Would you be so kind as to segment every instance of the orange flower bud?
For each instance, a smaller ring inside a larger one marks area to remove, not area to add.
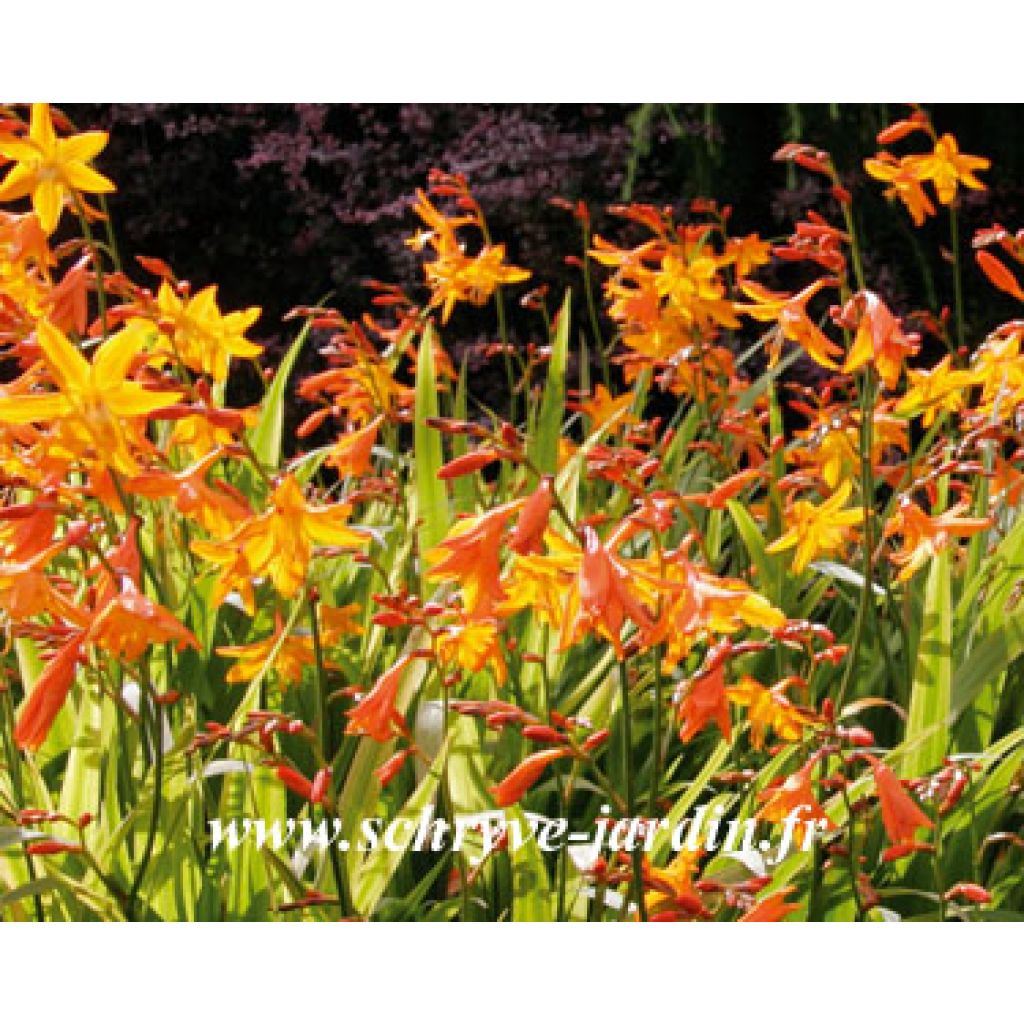
[[[65,853],[81,853],[83,848],[79,844],[58,840],[44,840],[26,844],[25,852],[30,855],[47,855]]]
[[[441,468],[438,472],[438,479],[445,480],[453,479],[476,472],[499,458],[498,453],[493,450],[484,450],[465,454],[454,459]]]
[[[397,752],[387,759],[384,763],[374,770],[374,774],[382,787],[386,787],[397,775],[415,748],[409,747]]]
[[[527,725],[522,730],[523,737],[535,742],[562,744],[566,743],[566,737],[556,730],[546,725]]]
[[[534,493],[526,501],[521,510],[516,527],[509,540],[508,545],[511,550],[518,554],[538,553],[541,549],[541,539],[546,528],[553,504],[553,479],[549,476],[544,476]]]
[[[581,748],[585,753],[590,753],[602,746],[610,738],[610,729],[604,728],[595,732],[584,741]]]
[[[275,769],[275,775],[290,790],[310,802],[312,798],[312,784],[300,773],[285,765],[277,765]]]
[[[546,767],[558,759],[572,755],[570,751],[563,749],[554,749],[537,752],[527,757],[498,784],[489,789],[499,807],[505,807],[519,802],[525,794],[539,779]]]
[[[310,803],[317,805],[322,805],[328,793],[331,780],[331,770],[328,766],[319,770],[316,774],[314,778],[310,793]]]
[[[991,902],[992,896],[986,889],[979,885],[972,883],[959,883],[948,889],[943,898],[948,901],[963,899],[973,903],[980,904]]]

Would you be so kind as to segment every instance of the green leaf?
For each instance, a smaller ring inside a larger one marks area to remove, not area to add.
[[[287,387],[291,372],[309,333],[312,321],[308,319],[278,367],[270,387],[267,391],[261,405],[259,421],[249,435],[249,442],[256,456],[265,467],[276,468],[281,464],[285,400]]]
[[[916,777],[938,766],[947,752],[952,684],[952,640],[950,582],[950,553],[947,547],[932,562],[926,584],[924,605],[905,736],[907,751],[902,761],[901,769],[903,776]]]
[[[420,520],[418,533],[420,554],[437,545],[446,535],[449,523],[448,499],[444,482],[438,478],[443,459],[440,433],[426,424],[426,419],[438,416],[437,382],[433,350],[435,335],[432,325],[428,325],[420,341],[416,374],[414,428],[414,447],[415,459],[413,465],[418,516]]]
[[[566,385],[566,372],[571,314],[571,293],[568,289],[557,317],[557,322],[539,416],[532,444],[528,447],[528,454],[533,464],[542,474],[554,474],[557,469],[558,445],[564,420]]]

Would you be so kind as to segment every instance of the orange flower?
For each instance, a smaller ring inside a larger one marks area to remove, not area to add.
[[[236,684],[249,682],[268,669],[268,663],[272,666],[281,685],[285,687],[301,681],[304,668],[315,665],[315,657],[310,637],[293,634],[281,638],[283,625],[278,617],[274,632],[266,638],[243,645],[221,646],[216,648],[216,653],[222,657],[235,659],[235,663],[226,674],[225,683]]]
[[[134,359],[155,332],[153,325],[140,321],[109,338],[99,347],[90,363],[63,333],[45,319],[38,324],[37,338],[43,359],[58,392],[0,396],[0,422],[16,424],[54,422],[61,444],[74,454],[98,459],[114,470],[132,476],[141,471],[131,447],[145,445],[138,422],[154,411],[173,405],[182,397],[180,392],[148,390],[141,384],[127,378]]]
[[[209,533],[216,537],[225,537],[253,514],[240,494],[221,481],[217,486],[206,483],[206,475],[216,461],[223,457],[224,451],[218,448],[212,451],[192,466],[175,474],[156,470],[143,472],[124,484],[126,491],[151,499],[172,498],[178,511],[186,516],[193,517]]]
[[[698,871],[701,852],[682,849],[665,868],[658,868],[645,863],[643,872],[645,891],[644,899],[649,919],[667,921],[709,916],[694,886],[694,878]]]
[[[20,749],[37,750],[45,740],[56,717],[66,700],[75,679],[76,666],[80,658],[84,635],[81,631],[73,635],[49,662],[38,678],[21,709],[14,732],[14,741]]]
[[[245,332],[251,328],[261,314],[259,306],[222,315],[217,303],[217,286],[210,286],[191,297],[180,297],[168,282],[164,280],[157,295],[157,305],[161,322],[166,325],[169,332],[162,345],[163,350],[181,359],[187,367],[197,372],[209,374],[217,383],[226,380],[231,356],[252,360],[262,352],[262,347],[245,338]]]
[[[748,720],[751,726],[751,743],[755,750],[762,749],[766,732],[769,728],[784,742],[796,742],[802,737],[804,728],[814,719],[810,713],[793,705],[783,692],[790,681],[785,680],[770,689],[761,685],[749,675],[743,677],[738,684],[728,689],[727,696],[731,702],[748,708]]]
[[[87,639],[111,652],[117,658],[134,662],[152,645],[169,641],[174,643],[179,651],[188,646],[199,650],[199,644],[192,632],[183,625],[166,609],[153,602],[137,589],[133,581],[125,577],[120,593],[107,603],[99,613],[88,631]]]
[[[455,235],[456,228],[479,223],[476,217],[447,218],[435,208],[422,190],[417,190],[417,202],[413,208],[430,229],[416,233],[407,243],[416,251],[421,251],[427,243],[434,249],[437,259],[424,265],[424,274],[432,291],[431,306],[443,306],[442,321],[447,322],[456,303],[465,300],[478,306],[486,303],[498,286],[528,280],[530,271],[505,263],[505,248],[503,244],[485,244],[476,257],[468,257]]]
[[[875,293],[865,290],[855,296],[843,307],[840,320],[857,324],[856,335],[843,367],[843,372],[852,373],[866,365],[874,365],[885,386],[891,390],[897,386],[903,366],[907,358],[916,354],[920,344],[920,338],[917,334],[904,335],[900,322]]]
[[[798,771],[787,777],[781,785],[771,787],[757,797],[764,804],[755,815],[758,819],[774,823],[783,823],[789,818],[795,822],[794,835],[798,843],[802,842],[808,823],[813,822],[821,829],[835,828],[815,796],[812,788],[811,773],[818,759],[813,755]]]
[[[919,227],[923,225],[927,217],[935,214],[935,208],[923,187],[919,176],[913,164],[909,163],[912,158],[897,159],[889,152],[880,152],[875,159],[864,160],[864,168],[871,177],[889,184],[884,194],[889,199],[898,198],[904,205],[911,216],[915,225]]]
[[[990,518],[958,518],[959,514],[968,507],[965,502],[938,516],[930,517],[909,497],[904,496],[900,501],[897,512],[885,525],[885,537],[901,534],[904,538],[904,549],[900,552],[890,554],[890,560],[902,567],[897,577],[899,581],[907,581],[932,558],[945,548],[952,537],[966,537],[991,527],[994,521]]]
[[[373,687],[360,701],[356,707],[346,712],[349,721],[345,733],[352,735],[366,735],[379,742],[384,743],[393,736],[396,720],[401,721],[396,705],[402,676],[411,661],[411,655],[405,655],[379,677]]]
[[[461,624],[448,626],[438,638],[438,655],[443,662],[456,664],[470,674],[480,672],[489,665],[492,669],[496,683],[501,686],[507,680],[507,669],[498,638],[497,624],[492,620],[469,620]]]
[[[964,392],[974,384],[973,375],[966,371],[951,369],[951,356],[947,355],[932,370],[920,370],[908,369],[909,385],[895,407],[894,412],[900,415],[911,416],[922,414],[922,427],[929,428],[941,411],[957,412],[964,406]]]
[[[630,589],[630,572],[602,543],[592,527],[586,525],[583,529],[583,552],[577,580],[579,606],[571,628],[574,635],[593,629],[610,641],[622,658],[621,631],[627,617],[631,619],[644,631],[651,631],[655,625],[647,611]]]
[[[349,548],[360,547],[369,540],[369,535],[347,525],[350,509],[348,505],[314,506],[307,502],[295,477],[287,474],[272,493],[270,510],[241,525],[227,539],[212,541],[192,541],[192,551],[219,566],[214,602],[221,602],[232,587],[237,587],[247,614],[254,614],[253,578],[269,576],[279,594],[286,598],[294,597],[305,581],[316,544]]]
[[[715,723],[726,740],[731,739],[731,721],[725,683],[726,646],[719,645],[708,654],[705,668],[697,675],[677,688],[677,698],[681,697],[678,704],[676,715],[681,724],[679,736],[682,742],[687,743],[710,723]]]
[[[914,841],[917,828],[934,828],[933,823],[910,797],[891,768],[874,758],[871,758],[872,770],[880,804],[884,828],[891,843],[895,844],[910,843]]]
[[[754,300],[753,304],[737,304],[736,309],[762,322],[777,322],[785,338],[800,345],[816,363],[830,369],[839,369],[835,359],[843,354],[841,348],[825,335],[810,318],[806,310],[807,303],[824,287],[832,283],[830,279],[819,279],[798,293],[791,296],[770,291],[763,286],[751,281],[742,281],[739,286],[745,295]],[[777,345],[771,349],[770,367],[777,362],[779,353]]]
[[[573,755],[571,751],[557,748],[539,751],[528,756],[498,784],[489,788],[499,807],[506,807],[519,802],[525,794],[538,780],[547,766],[560,758]]]
[[[325,464],[334,468],[343,476],[360,477],[367,473],[371,464],[372,450],[384,417],[380,414],[364,427],[342,434],[337,440],[325,459]]]
[[[435,563],[427,575],[431,578],[458,581],[462,588],[464,609],[468,617],[486,618],[506,595],[500,583],[500,545],[506,522],[522,503],[518,501],[498,506],[480,515],[457,521],[445,539],[436,547],[426,552],[426,561]]]

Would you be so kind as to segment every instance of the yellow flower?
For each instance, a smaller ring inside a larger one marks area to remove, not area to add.
[[[245,645],[223,646],[216,648],[216,654],[236,661],[226,674],[225,681],[229,684],[247,683],[268,669],[268,663],[272,664],[281,685],[285,687],[301,682],[304,668],[315,664],[315,656],[310,636],[291,634],[281,639],[282,624],[278,621],[276,630],[268,637]]]
[[[218,603],[235,587],[247,612],[254,615],[253,579],[267,576],[282,597],[292,598],[305,582],[315,544],[352,548],[361,546],[369,540],[368,535],[347,525],[350,508],[346,505],[315,507],[307,503],[295,478],[289,475],[282,480],[271,497],[271,508],[261,515],[245,523],[224,540],[192,542],[192,549],[199,556],[220,566],[213,600]]]
[[[818,553],[835,551],[845,542],[852,526],[862,519],[862,510],[844,508],[853,487],[847,479],[831,497],[819,505],[803,500],[798,501],[787,511],[787,522],[793,524],[788,531],[765,549],[769,553],[773,554],[797,546],[792,568],[795,573],[801,573]]]
[[[988,158],[968,156],[959,152],[957,141],[953,135],[945,134],[935,142],[933,153],[927,156],[911,157],[907,159],[919,179],[932,181],[939,201],[944,205],[950,205],[956,197],[958,183],[974,190],[983,190],[987,187],[973,175],[973,171],[988,169],[991,162]]]
[[[132,476],[140,471],[129,442],[143,443],[136,420],[179,401],[182,392],[151,391],[127,377],[136,356],[145,345],[154,327],[141,319],[105,341],[97,350],[91,364],[50,321],[41,320],[38,327],[37,339],[46,367],[59,392],[0,396],[0,422],[18,424],[55,422],[58,440],[72,453],[97,459],[116,471]]]
[[[922,427],[929,428],[941,411],[957,412],[963,407],[965,390],[972,386],[974,378],[970,372],[951,369],[951,356],[947,356],[931,370],[908,370],[910,385],[894,409],[897,414],[910,416],[922,414]]]
[[[884,194],[889,199],[897,198],[904,204],[917,227],[923,226],[927,216],[936,214],[935,208],[922,186],[920,178],[907,157],[898,161],[890,153],[882,152],[877,158],[864,160],[864,168],[871,177],[889,184]]]
[[[446,663],[454,663],[468,673],[479,673],[490,664],[498,685],[503,685],[507,678],[507,670],[498,639],[497,624],[491,620],[467,620],[463,624],[451,626],[438,638],[438,651],[440,659]]]
[[[167,321],[171,331],[169,350],[175,354],[192,370],[210,375],[219,383],[226,379],[231,355],[247,359],[257,357],[262,351],[262,347],[245,338],[244,334],[256,322],[261,312],[260,307],[253,307],[223,315],[217,304],[217,286],[209,286],[190,298],[181,298],[167,281],[163,281],[157,296],[157,304],[161,318]]]
[[[771,688],[764,687],[749,675],[745,675],[736,685],[727,689],[727,697],[732,703],[749,708],[747,715],[751,728],[751,743],[755,750],[762,749],[766,732],[769,728],[784,742],[796,742],[802,737],[804,727],[812,721],[812,716],[806,711],[792,704],[783,691],[790,680],[786,680]]]
[[[25,138],[0,137],[0,155],[16,162],[0,184],[0,203],[31,195],[32,204],[44,232],[49,236],[56,228],[66,196],[75,192],[107,193],[116,190],[113,182],[86,165],[106,147],[107,133],[99,131],[88,132],[61,139],[57,138],[47,104],[37,103],[32,106],[29,135]]]

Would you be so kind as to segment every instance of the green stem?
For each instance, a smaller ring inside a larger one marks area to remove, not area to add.
[[[623,726],[622,730],[623,764],[625,784],[625,798],[626,816],[632,823],[636,813],[635,790],[635,783],[632,764],[633,758],[630,693],[627,660],[621,660],[619,666],[621,709]],[[643,845],[634,843],[631,851],[632,867],[632,888],[640,919],[646,922],[647,916],[644,898],[643,875]]]

